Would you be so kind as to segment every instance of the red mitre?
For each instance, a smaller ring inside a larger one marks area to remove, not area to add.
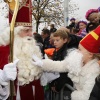
[[[92,53],[100,53],[100,24],[96,29],[92,31],[81,40],[80,43],[85,49]]]
[[[18,13],[16,19],[16,26],[32,26],[32,5],[31,0],[21,0],[21,2],[19,4],[19,8]],[[15,5],[15,4],[14,0],[11,0],[13,1],[9,3],[8,1],[9,8],[10,6],[9,17],[9,23],[11,23],[12,15],[13,17],[13,12]],[[11,3],[12,3],[12,4],[11,5]]]

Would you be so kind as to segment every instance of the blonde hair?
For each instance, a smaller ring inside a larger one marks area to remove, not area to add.
[[[64,30],[57,30],[57,31],[53,33],[53,37],[58,37],[59,36],[61,38],[65,39],[69,39],[69,33]]]
[[[98,58],[100,61],[100,53],[96,54],[94,54],[94,58]]]

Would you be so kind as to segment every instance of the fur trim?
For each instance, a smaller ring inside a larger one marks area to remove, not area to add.
[[[67,57],[65,58],[65,60],[64,60],[64,66],[66,66],[68,70],[68,71],[70,74],[73,74],[75,75],[78,76],[78,74],[79,74],[83,65],[83,63],[82,63],[82,57],[83,55],[81,53],[79,53],[79,51],[76,49],[70,52]],[[77,59],[74,58],[77,57]],[[78,69],[76,70],[76,69]],[[67,66],[66,65],[67,65]]]
[[[72,92],[71,96],[72,100],[88,100],[90,96],[90,94],[93,88],[95,83],[95,79],[99,74],[100,71],[99,64],[98,64],[96,59],[94,59],[89,62],[84,66],[83,66],[81,71],[79,75],[80,76],[75,76],[73,75],[72,79],[70,76],[71,79],[74,83],[74,85],[77,90],[73,92]],[[79,82],[76,82],[75,78],[77,78],[78,79],[79,77]]]
[[[77,51],[77,49],[71,49],[69,52],[68,56],[64,59],[66,60],[60,61],[53,61],[49,59],[47,59],[43,60],[43,68],[42,66],[43,70],[48,71],[64,72],[68,72],[72,74],[73,73],[75,75],[79,75],[77,74],[81,71],[82,63],[83,65],[82,60],[82,54]],[[78,57],[76,60],[75,57]]]
[[[90,97],[86,95],[81,91],[77,91],[77,90],[73,92],[72,92],[71,96],[71,100],[88,100],[89,98]]]
[[[64,62],[62,61],[53,61],[50,59],[44,59],[46,60],[41,60],[43,61],[43,65],[42,69],[45,71],[51,72],[49,71],[54,72],[67,72],[67,70],[64,65]],[[59,67],[58,68],[58,66],[59,66]]]
[[[10,27],[7,27],[0,35],[0,46],[4,45],[5,46],[9,44],[10,40]]]

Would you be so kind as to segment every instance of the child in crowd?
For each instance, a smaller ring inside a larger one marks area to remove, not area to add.
[[[65,31],[61,30],[57,30],[53,35],[54,47],[55,45],[55,51],[54,49],[52,60],[57,61],[65,60],[64,59],[67,54],[68,45],[67,47],[67,45],[69,41],[69,34]],[[73,84],[71,80],[70,81],[70,77],[69,79],[66,74],[68,73],[60,73],[60,77],[55,80],[54,81],[50,83],[50,86],[53,92],[60,92],[62,88],[63,88],[66,83],[69,83],[72,87]]]
[[[52,56],[52,60],[57,61],[65,60],[64,59],[67,54],[68,45],[67,47],[67,45],[69,41],[69,33],[63,30],[57,30],[57,31],[53,33],[53,45],[55,46],[55,50],[53,50]],[[52,81],[49,85],[53,93],[54,94],[60,92],[62,88],[63,88],[66,83],[69,83],[72,87],[73,85],[73,84],[71,80],[69,80],[71,79],[67,77],[67,73],[66,72],[64,73],[60,73],[60,77]],[[58,99],[58,98],[60,95],[61,94],[57,95],[56,94],[56,99]]]
[[[55,51],[54,48],[48,49],[45,50],[45,53],[50,56],[53,56],[49,58],[53,58],[51,59],[57,61],[59,60],[62,61],[60,60],[64,60],[65,56],[67,56],[67,50],[74,47],[75,48],[77,48],[80,40],[81,40],[81,38],[75,35],[67,33],[70,32],[66,29],[68,28],[63,27],[59,28],[55,33],[51,33],[53,34],[53,44],[55,47]],[[50,83],[50,86],[52,90],[55,94],[55,92],[60,92],[62,88],[63,88],[66,83],[68,83],[72,86],[73,85],[72,81],[68,78],[66,74],[68,73],[60,73],[60,77],[55,80],[54,81]],[[70,89],[66,89],[70,92],[72,92],[68,90]]]
[[[86,29],[87,33],[93,30],[99,26],[100,25],[100,21],[99,10],[97,9],[89,9],[86,13],[85,18],[86,16],[86,18],[89,22],[87,25]]]
[[[75,23],[76,19],[75,18],[71,18],[70,21],[69,27],[75,27]]]
[[[84,37],[87,35],[86,29],[87,23],[86,21],[79,21],[78,25],[79,29],[79,33],[78,31],[77,35],[83,38]]]
[[[98,9],[89,9],[86,13],[86,14],[85,16],[87,20],[91,23],[100,24],[99,12]]]
[[[41,60],[35,56],[33,56],[33,59],[36,61],[32,63],[42,68],[43,70],[48,71],[65,72],[69,72],[68,75],[70,77],[74,84],[74,86],[76,90],[72,92],[71,96],[71,100],[88,100],[90,96],[90,94],[92,90],[95,83],[95,79],[100,73],[100,68],[98,62],[100,58],[100,27],[99,25],[95,30],[90,32],[86,37],[81,40],[79,44],[79,49],[71,52],[69,54],[65,59],[64,61],[53,61],[48,59],[44,60]],[[59,68],[58,66],[59,64]],[[91,98],[90,100],[92,100]]]

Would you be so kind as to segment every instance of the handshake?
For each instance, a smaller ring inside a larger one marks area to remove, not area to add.
[[[32,60],[33,65],[35,65],[39,67],[43,67],[43,61],[35,55],[32,56],[33,60],[33,62]]]
[[[11,80],[12,80],[12,81],[16,79],[17,74],[17,70],[16,66],[19,60],[16,60],[12,63],[6,64],[3,69],[4,70],[0,70],[0,85],[8,85],[8,81]]]

